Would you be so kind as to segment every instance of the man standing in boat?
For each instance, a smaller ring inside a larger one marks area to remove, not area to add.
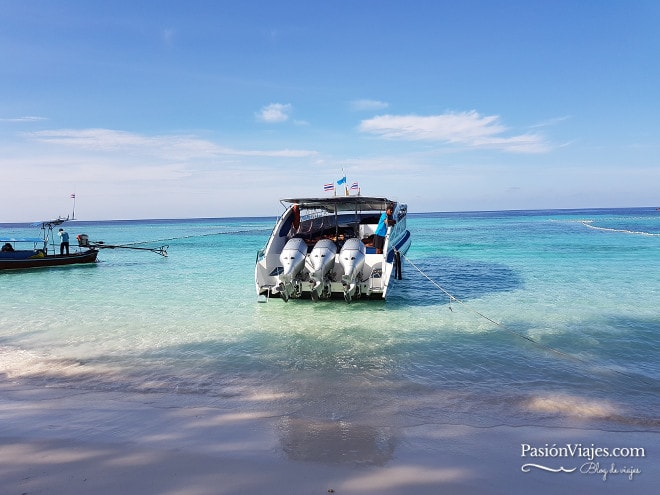
[[[64,255],[64,251],[66,250],[66,254],[69,255],[69,234],[62,228],[60,228],[58,234],[59,235],[61,239],[60,250],[60,255]]]
[[[382,213],[374,235],[374,246],[376,249],[376,254],[382,254],[387,233],[387,228],[397,223],[393,218],[393,207],[390,203],[386,209],[386,211]]]

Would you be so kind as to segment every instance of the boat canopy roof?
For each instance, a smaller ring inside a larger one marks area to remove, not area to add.
[[[32,243],[43,243],[45,239],[38,237],[32,237],[18,238],[10,237],[12,238],[5,237],[4,238],[0,238],[0,242],[4,243],[8,242],[13,243],[19,242]]]
[[[57,219],[53,220],[48,220],[31,223],[30,226],[36,227],[47,228],[53,228],[53,227],[61,224],[69,220],[68,215],[67,218],[58,217]]]
[[[323,209],[329,212],[342,211],[384,211],[388,204],[396,204],[396,202],[383,197],[355,196],[334,196],[322,198],[300,198],[282,199],[281,203],[298,204],[301,208],[308,209]]]

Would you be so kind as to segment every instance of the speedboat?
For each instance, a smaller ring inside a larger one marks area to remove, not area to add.
[[[285,301],[302,298],[316,300],[342,298],[348,302],[362,298],[385,299],[392,279],[401,279],[401,255],[405,255],[411,243],[410,233],[406,227],[407,205],[381,197],[335,196],[325,198],[297,198],[280,200],[285,210],[277,221],[265,247],[257,252],[255,279],[257,295],[261,301],[267,301],[271,297],[279,297]],[[374,246],[374,236],[382,214],[389,207],[393,209],[381,253]]]

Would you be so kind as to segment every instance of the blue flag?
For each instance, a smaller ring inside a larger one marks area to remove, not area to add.
[[[347,183],[346,182],[346,176],[343,177],[337,181],[338,186],[339,185]]]

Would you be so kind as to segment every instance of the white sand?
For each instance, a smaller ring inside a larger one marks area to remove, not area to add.
[[[205,407],[177,407],[172,401],[145,394],[89,393],[71,390],[27,387],[5,381],[0,382],[0,493],[9,495],[136,494],[196,495],[241,494],[449,494],[555,494],[559,493],[602,494],[655,494],[660,480],[659,433],[635,432],[610,432],[573,428],[505,427],[479,428],[457,425],[430,425],[402,428],[391,425],[362,425],[240,411],[235,408]],[[605,482],[602,474],[580,474],[580,468],[588,459],[565,458],[539,459],[521,457],[521,444],[560,446],[568,442],[607,447],[645,447],[647,457],[631,459],[598,459],[601,469],[632,467],[641,471],[631,479],[622,473],[609,474]],[[534,468],[525,473],[520,468],[530,462],[553,467],[579,468],[574,473],[553,473]]]

